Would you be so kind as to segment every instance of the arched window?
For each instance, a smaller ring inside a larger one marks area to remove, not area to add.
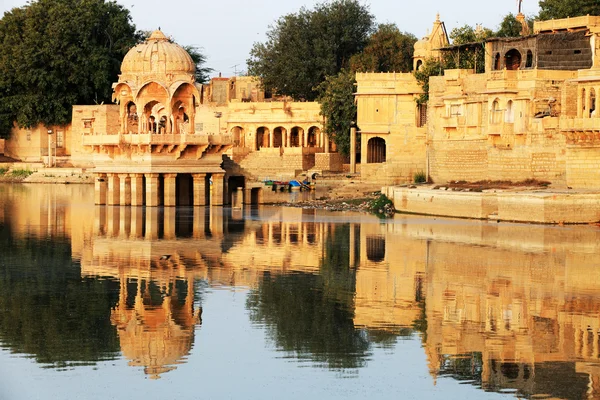
[[[494,61],[494,70],[500,70],[500,53],[496,53]]]
[[[279,148],[283,147],[283,141],[286,136],[287,132],[285,128],[281,127],[278,127],[274,129],[273,134],[274,135],[273,140],[273,147],[275,148]]]
[[[533,55],[530,49],[527,51],[526,66],[524,67],[528,68],[532,68],[533,66]]]
[[[416,69],[417,71],[421,70],[423,63],[423,61],[422,60],[418,60],[416,64]]]
[[[596,110],[596,97],[594,88],[590,88],[589,92],[590,100],[589,99],[590,110],[589,108],[590,117],[595,117],[597,113],[596,114],[595,108]]]
[[[499,100],[495,99],[492,104],[492,106],[490,118],[490,123],[493,124],[499,124],[501,121],[502,114],[502,110],[500,109]]]
[[[584,88],[583,87],[582,92],[581,105],[582,115],[585,116],[587,107],[586,106],[586,99],[587,101],[586,94],[586,89]]]
[[[505,114],[505,122],[509,123],[513,123],[514,121],[514,115],[513,104],[512,100],[509,100],[507,103]]]
[[[519,51],[515,49],[511,49],[506,53],[505,58],[505,65],[507,70],[518,70],[521,64],[521,55]]]
[[[367,149],[367,163],[384,163],[386,160],[386,144],[384,139],[377,137],[369,139]]]

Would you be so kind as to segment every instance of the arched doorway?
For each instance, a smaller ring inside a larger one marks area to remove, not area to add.
[[[303,136],[303,132],[302,128],[298,127],[294,127],[291,129],[290,142],[290,147],[302,147]]]
[[[245,143],[244,134],[243,128],[239,126],[236,126],[231,129],[232,137],[233,135],[234,145],[237,147],[245,147]]]
[[[279,148],[283,147],[283,140],[287,133],[286,129],[282,127],[276,127],[273,132],[273,147],[275,148]]]
[[[386,160],[386,145],[385,140],[379,137],[376,137],[369,139],[368,143],[367,152],[367,163],[384,163]]]
[[[320,136],[320,129],[314,126],[309,128],[308,133],[307,143],[308,147],[317,147],[318,143],[318,139]]]
[[[257,129],[256,136],[256,150],[259,150],[264,147],[268,147],[269,141],[269,129],[265,127],[260,127]]]
[[[531,50],[529,50],[527,51],[526,60],[526,68],[532,68],[533,66],[533,54]]]
[[[507,70],[517,70],[520,68],[521,62],[521,55],[519,51],[515,49],[510,49],[505,55],[505,65]]]

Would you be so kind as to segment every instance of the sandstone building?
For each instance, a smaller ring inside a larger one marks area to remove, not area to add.
[[[473,70],[445,70],[442,76],[431,76],[428,104],[418,105],[415,100],[423,91],[412,73],[357,74],[358,125],[362,132],[362,179],[391,183],[411,182],[416,172],[424,172],[435,182],[454,180],[512,180],[538,179],[573,188],[597,188],[600,184],[600,151],[599,147],[600,119],[595,111],[600,78],[600,17],[587,16],[568,19],[536,22],[533,34],[517,38],[492,38],[485,41],[485,72],[477,73]],[[437,19],[431,35],[416,43],[414,60],[416,69],[427,59],[436,59],[443,53],[460,54],[461,46],[449,46],[443,24]]]

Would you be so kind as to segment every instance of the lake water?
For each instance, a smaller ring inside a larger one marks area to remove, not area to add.
[[[93,187],[84,185],[1,185],[0,190],[0,399],[172,399],[176,398],[243,399],[366,399],[600,398],[600,229],[596,226],[548,227],[397,215],[393,220],[380,220],[370,215],[267,206],[247,209],[211,208],[153,209],[93,206]]]

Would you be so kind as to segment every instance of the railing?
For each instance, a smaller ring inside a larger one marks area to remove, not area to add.
[[[137,145],[233,145],[233,139],[232,134],[217,134],[213,135],[201,134],[155,134],[147,133],[145,134],[111,134],[89,135],[83,135],[82,142],[84,146],[92,146],[96,145],[111,146],[117,146],[122,144]]]

